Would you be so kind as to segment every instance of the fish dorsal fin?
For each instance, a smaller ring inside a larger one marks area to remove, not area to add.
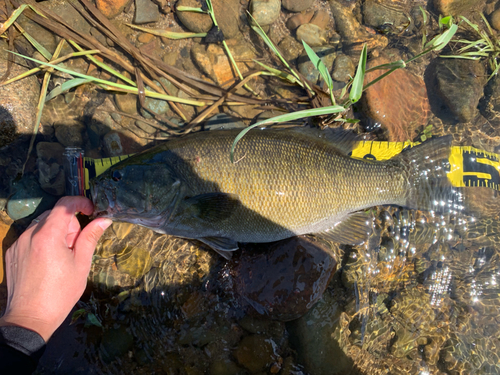
[[[185,201],[186,209],[190,211],[192,216],[196,217],[204,221],[214,221],[226,219],[232,215],[240,203],[238,196],[235,194],[231,194],[217,192],[202,194],[188,198]]]
[[[203,237],[197,239],[206,244],[222,256],[227,259],[231,259],[231,252],[238,250],[238,243],[232,239],[221,237]]]
[[[347,155],[351,153],[354,147],[358,142],[363,141],[361,137],[353,132],[339,128],[326,128],[323,130],[313,127],[293,127],[283,130],[299,133],[308,137],[312,137],[316,139],[320,139],[332,145],[341,152]]]
[[[363,212],[359,212],[350,216],[333,227],[325,231],[318,233],[321,237],[327,238],[335,242],[348,245],[359,245],[367,241],[373,230],[372,227],[373,215]]]

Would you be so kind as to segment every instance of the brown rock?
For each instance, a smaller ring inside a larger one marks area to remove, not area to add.
[[[497,9],[491,14],[490,19],[490,25],[495,29],[498,31],[500,31],[500,9]]]
[[[440,14],[446,16],[450,15],[457,16],[474,8],[479,8],[478,5],[484,1],[482,0],[433,0],[434,7],[438,10]]]
[[[176,6],[176,14],[184,26],[189,30],[196,33],[203,33],[207,32],[212,28],[213,24],[211,17],[207,14],[185,11],[178,11],[177,8],[180,6],[185,6],[190,7],[201,8],[201,3],[197,0],[179,0]]]
[[[310,23],[318,26],[323,29],[333,29],[333,23],[334,25],[333,19],[330,18],[329,14],[325,11],[316,11],[310,22]]]
[[[230,39],[236,37],[239,31],[239,2],[232,0],[212,0],[215,16],[218,24],[226,39]]]
[[[366,90],[363,96],[363,100],[366,110],[366,114],[375,121],[381,124],[388,132],[390,141],[396,142],[401,141],[412,140],[416,135],[417,128],[422,125],[426,125],[430,111],[430,107],[425,84],[423,79],[403,69],[398,69]],[[375,79],[385,72],[382,70],[377,70],[366,74],[365,84]],[[369,62],[368,66],[372,67],[390,62],[387,58],[381,57]]]
[[[96,5],[99,10],[108,18],[113,18],[120,14],[123,10],[130,0],[96,0]]]
[[[154,35],[147,33],[141,33],[138,38],[138,41],[142,43],[147,43],[151,41],[154,37]]]
[[[293,12],[300,12],[308,8],[313,4],[314,0],[283,0],[282,2],[282,6],[286,9]]]
[[[191,49],[192,57],[200,69],[213,80],[218,84],[221,85],[236,77],[226,53],[223,48],[217,45],[211,44],[207,46],[196,44]],[[229,47],[232,54],[236,61],[251,61],[255,56],[250,48],[244,44],[240,44]],[[249,70],[247,65],[242,62],[237,62],[238,67],[243,74]]]
[[[291,30],[295,30],[298,27],[303,24],[309,23],[312,18],[314,14],[312,11],[308,11],[310,12],[303,12],[296,14],[295,14],[287,20],[286,24],[287,28]]]

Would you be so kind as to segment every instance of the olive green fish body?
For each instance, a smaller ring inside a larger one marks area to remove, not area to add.
[[[351,141],[338,137],[340,145],[316,132],[265,129],[251,131],[237,144],[233,164],[228,157],[230,149],[238,130],[201,132],[168,142],[113,166],[110,171],[93,182],[93,193],[97,213],[106,211],[105,215],[121,220],[142,224],[161,232],[188,238],[207,239],[228,239],[232,242],[270,242],[300,234],[320,232],[331,228],[354,212],[377,205],[412,205],[416,191],[411,185],[422,176],[422,171],[414,166],[417,153],[403,153],[403,157],[380,162],[350,158],[344,151]]]

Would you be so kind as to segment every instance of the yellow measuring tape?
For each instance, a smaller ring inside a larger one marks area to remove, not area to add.
[[[452,185],[456,187],[487,187],[496,190],[500,190],[500,155],[488,152],[469,146],[453,146],[449,155],[450,170],[448,177]],[[416,146],[420,142],[393,142],[368,141],[364,142],[359,142],[354,148],[352,152],[352,157],[373,160],[387,160],[400,153],[406,148]],[[132,156],[132,155],[121,156],[99,159],[95,159],[84,157],[83,160],[85,189],[87,194],[89,188],[89,183],[90,179],[101,174],[113,165]]]

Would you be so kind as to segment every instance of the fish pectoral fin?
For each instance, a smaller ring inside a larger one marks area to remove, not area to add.
[[[363,212],[359,212],[350,216],[330,229],[319,233],[318,234],[331,240],[342,244],[353,245],[359,245],[367,241],[373,231],[372,227],[373,215]]]
[[[195,196],[186,199],[185,203],[192,212],[193,216],[206,221],[223,220],[231,216],[240,203],[238,196],[235,194],[220,193],[216,192],[217,193],[208,193]]]
[[[198,238],[198,240],[208,245],[222,256],[227,259],[231,259],[231,252],[239,249],[237,242],[231,239],[222,237],[205,237],[201,238]]]

